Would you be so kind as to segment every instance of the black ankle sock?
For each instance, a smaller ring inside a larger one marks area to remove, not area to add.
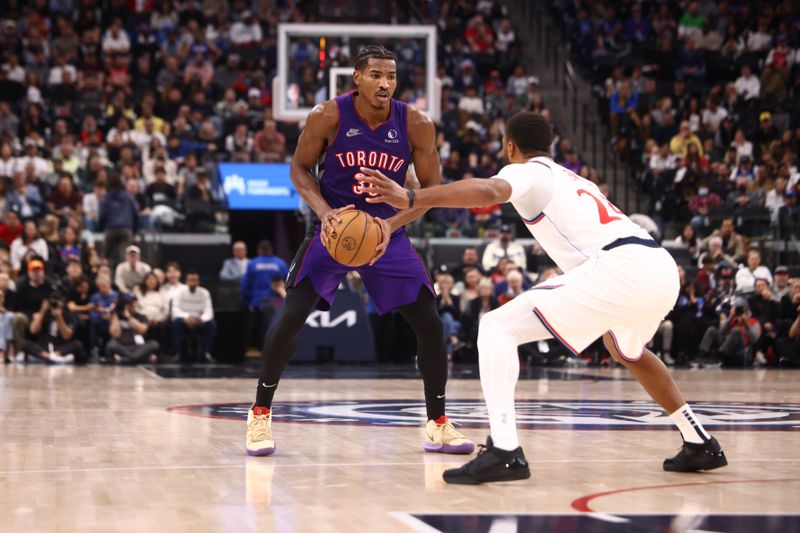
[[[425,397],[427,416],[429,420],[436,420],[445,415],[445,395],[443,394],[432,393],[428,392]]]
[[[254,406],[270,408],[277,386],[277,382],[273,384],[270,384],[263,380],[259,379],[256,398]]]

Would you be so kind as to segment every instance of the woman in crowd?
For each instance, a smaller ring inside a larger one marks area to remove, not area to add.
[[[19,273],[22,265],[22,261],[30,250],[47,262],[49,256],[47,243],[40,236],[35,221],[31,220],[26,220],[23,225],[23,231],[22,235],[13,241],[10,248],[10,261],[12,268],[15,273]]]
[[[160,292],[160,285],[156,276],[153,272],[149,272],[143,279],[141,290],[141,295],[138,300],[140,313],[147,318],[149,327],[146,336],[148,340],[153,340],[158,341],[161,346],[167,346],[165,334],[167,326],[167,319],[169,312],[169,308],[168,303],[164,294]]]

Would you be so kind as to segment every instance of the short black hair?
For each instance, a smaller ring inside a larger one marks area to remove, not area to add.
[[[258,255],[272,255],[273,251],[273,247],[272,243],[268,240],[262,240],[258,242],[257,249]]]
[[[552,126],[544,116],[538,113],[527,111],[521,111],[510,118],[506,126],[507,139],[516,144],[524,156],[537,152],[542,152],[549,153],[553,138]]]
[[[355,69],[359,71],[364,71],[370,58],[378,59],[391,60],[396,61],[396,54],[384,47],[379,45],[368,45],[360,50],[356,56]]]

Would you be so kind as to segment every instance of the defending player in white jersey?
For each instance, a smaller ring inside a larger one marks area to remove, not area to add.
[[[539,113],[520,112],[508,120],[503,148],[509,164],[491,179],[469,179],[416,191],[405,189],[372,169],[362,168],[362,180],[370,184],[371,203],[386,202],[398,208],[421,207],[476,207],[511,202],[537,241],[565,273],[544,282],[484,316],[480,323],[478,341],[481,383],[489,414],[491,433],[484,450],[469,463],[443,473],[446,482],[471,484],[529,478],[530,470],[518,442],[514,404],[514,392],[519,372],[517,345],[555,337],[576,355],[601,336],[611,355],[632,372],[646,390],[679,427],[684,444],[678,454],[664,461],[664,470],[686,472],[715,469],[728,464],[719,443],[702,428],[662,361],[646,348],[664,316],[673,308],[679,294],[678,268],[669,253],[604,197],[595,184],[554,163],[548,154],[552,139],[552,127]]]

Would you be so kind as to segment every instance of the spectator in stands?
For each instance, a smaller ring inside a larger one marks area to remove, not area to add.
[[[465,281],[465,274],[468,269],[475,269],[482,275],[481,267],[477,248],[472,246],[468,246],[463,249],[461,263],[453,269],[453,276],[456,281]]]
[[[72,314],[75,319],[74,328],[74,338],[80,341],[85,348],[91,346],[90,325],[90,312],[93,308],[91,301],[91,291],[89,279],[81,273],[75,278],[68,278],[67,282],[63,282],[59,290],[66,298],[66,306],[68,311]],[[68,271],[74,267],[74,263],[68,263]]]
[[[243,304],[248,310],[246,329],[246,345],[261,348],[267,325],[264,321],[262,302],[273,295],[272,288],[272,279],[276,274],[284,278],[288,275],[288,268],[284,260],[274,255],[272,244],[267,240],[263,240],[258,243],[257,252],[258,256],[248,262],[247,269],[240,283],[240,292]]]
[[[28,275],[18,282],[15,301],[16,313],[13,320],[14,338],[15,346],[19,348],[27,337],[28,332],[33,315],[42,309],[42,302],[46,300],[53,291],[53,287],[45,276],[43,260],[36,258],[29,261],[27,265]]]
[[[11,246],[14,240],[22,236],[23,228],[18,211],[11,209],[6,211],[3,217],[3,221],[0,225],[0,238],[7,246]]]
[[[789,281],[789,269],[784,265],[780,265],[775,268],[773,274],[774,288],[773,292],[778,301],[790,293],[791,287]]]
[[[161,286],[159,290],[164,296],[168,306],[170,309],[174,299],[177,295],[185,286],[185,284],[181,282],[181,268],[177,262],[172,261],[167,263],[165,274],[166,280]]]
[[[12,182],[12,188],[7,194],[6,198],[7,208],[18,212],[23,219],[28,218],[38,218],[43,214],[44,204],[39,188],[32,184],[26,181],[26,176],[21,172],[16,172],[13,177]]]
[[[93,231],[97,229],[99,221],[99,207],[107,192],[107,186],[105,181],[98,180],[93,183],[93,191],[83,196],[82,207],[83,219],[86,230]]]
[[[48,199],[48,207],[50,212],[60,217],[62,217],[72,212],[80,214],[82,203],[82,197],[79,191],[76,190],[70,173],[64,172],[59,177],[58,183]]]
[[[481,318],[487,313],[499,307],[498,302],[494,295],[494,286],[492,282],[489,278],[482,278],[478,285],[478,297],[472,301],[467,312],[462,318],[462,329],[466,343],[472,348],[476,347],[478,330],[478,326]]]
[[[121,295],[114,311],[110,316],[109,334],[110,338],[105,349],[106,358],[110,361],[120,364],[136,364],[144,362],[156,363],[160,346],[156,340],[144,340],[150,327],[147,317],[140,313],[137,308],[137,296],[131,293]]]
[[[773,280],[772,275],[768,267],[761,264],[762,259],[760,253],[755,250],[751,250],[748,255],[746,265],[741,265],[736,274],[736,288],[738,292],[748,295],[754,291],[755,285],[757,279],[763,279],[767,281],[768,286],[772,286]]]
[[[150,213],[150,218],[156,228],[160,228],[164,226],[171,227],[175,225],[178,216],[177,207],[177,190],[173,185],[167,182],[167,178],[166,169],[162,166],[157,166],[154,173],[155,177],[154,181],[147,186],[144,193],[145,204]]]
[[[247,252],[247,247],[245,241],[236,241],[232,246],[232,257],[225,260],[219,274],[220,280],[227,281],[238,281],[243,277],[247,270],[248,263]]]
[[[748,300],[749,305],[753,316],[757,319],[762,326],[763,330],[763,334],[755,345],[755,356],[754,363],[762,366],[767,364],[767,360],[764,354],[769,350],[774,350],[774,343],[781,314],[781,307],[779,302],[771,290],[769,282],[765,279],[757,279],[755,283],[755,288]]]
[[[196,181],[187,188],[183,203],[186,214],[187,224],[190,231],[199,232],[214,232],[215,216],[217,202],[212,191],[210,176],[205,172],[198,173]]]
[[[691,223],[685,225],[681,234],[674,240],[674,244],[679,247],[682,247],[688,250],[693,259],[698,259],[700,250],[701,248],[699,235]],[[719,245],[721,250],[721,238]]]
[[[54,293],[42,300],[41,308],[33,313],[29,328],[30,339],[23,342],[21,349],[27,354],[47,361],[51,363],[73,363],[82,364],[86,362],[87,358],[81,342],[75,339],[74,335],[76,319],[65,307],[64,296],[58,293]]]
[[[752,187],[745,176],[740,176],[736,178],[736,188],[729,193],[725,203],[728,208],[733,209],[741,209],[754,206],[759,205],[760,188]]]
[[[95,281],[96,288],[96,292],[91,296],[90,301],[92,308],[90,312],[90,347],[93,354],[99,355],[102,348],[108,338],[110,318],[111,314],[114,310],[119,296],[117,292],[112,289],[112,284],[111,279],[108,275],[100,274]]]
[[[19,272],[26,257],[31,253],[41,257],[46,263],[49,255],[47,244],[44,239],[39,236],[39,231],[34,220],[26,220],[23,225],[23,231],[21,236],[17,238],[11,243],[10,252],[10,263],[14,272]]]
[[[518,243],[514,241],[511,225],[503,225],[500,229],[500,237],[488,244],[484,252],[482,262],[483,270],[487,272],[492,271],[498,264],[501,259],[506,258],[524,269],[527,269],[527,257],[524,247]]]
[[[771,217],[773,224],[778,225],[780,209],[785,205],[785,199],[787,188],[787,180],[783,177],[776,177],[774,184],[774,188],[766,193],[764,204],[770,211]]]
[[[747,299],[737,297],[729,313],[724,312],[720,313],[719,327],[712,326],[706,332],[700,344],[699,352],[703,360],[717,360],[717,353],[723,366],[732,367],[740,367],[750,365],[752,358],[751,349],[761,336],[761,326],[757,319],[751,315]]]
[[[265,162],[279,162],[284,160],[286,156],[286,139],[284,135],[278,131],[274,120],[265,120],[263,127],[255,136],[253,140],[253,149],[256,161]]]
[[[693,282],[697,292],[701,296],[705,296],[717,288],[717,280],[716,276],[717,262],[707,253],[700,256],[700,268]]]
[[[472,301],[478,297],[478,285],[483,276],[478,268],[478,267],[464,267],[462,271],[463,273],[463,287],[460,292],[459,296],[460,300],[460,310],[462,315],[466,313]]]
[[[165,295],[160,290],[160,284],[155,274],[151,271],[145,275],[142,284],[141,295],[138,300],[139,310],[147,320],[148,327],[147,338],[159,341],[159,345],[166,338],[163,330],[167,324],[169,309],[169,304]]]
[[[114,265],[122,261],[122,252],[130,243],[138,227],[139,220],[138,207],[134,201],[123,188],[122,180],[118,174],[112,173],[109,177],[109,191],[102,200],[99,207],[98,229],[105,232],[104,239],[104,255],[111,260]]]
[[[505,276],[505,287],[502,293],[497,293],[499,284],[495,286],[495,291],[497,295],[498,303],[502,306],[521,294],[523,291],[523,275],[517,270],[512,270]]]
[[[173,350],[184,361],[188,359],[187,347],[183,343],[188,335],[195,335],[199,343],[200,353],[195,353],[196,358],[201,357],[210,362],[214,362],[211,351],[216,331],[212,301],[208,290],[200,286],[200,279],[198,271],[190,270],[186,276],[186,286],[179,291],[172,302],[172,334]]]
[[[437,277],[438,294],[436,298],[437,307],[444,327],[444,335],[447,346],[448,355],[452,356],[453,352],[457,350],[460,346],[458,338],[461,327],[460,321],[461,313],[460,297],[452,293],[454,282],[452,275],[448,273],[443,273]]]
[[[118,264],[115,271],[114,282],[121,292],[132,292],[140,289],[145,276],[152,270],[150,265],[140,260],[140,249],[134,245],[129,245],[125,250],[126,260]]]
[[[670,149],[673,154],[677,154],[684,157],[687,155],[689,145],[695,145],[702,156],[703,150],[702,143],[697,135],[692,132],[690,124],[688,120],[683,120],[680,125],[679,131],[670,141]]]
[[[711,191],[706,183],[701,183],[698,188],[697,193],[691,196],[689,200],[689,210],[692,215],[691,224],[698,233],[706,226],[709,215],[712,209],[717,208],[722,205],[722,201],[717,194]]]
[[[703,241],[702,248],[708,249],[709,242],[714,237],[720,237],[722,240],[723,250],[725,254],[732,258],[734,263],[738,263],[744,260],[745,256],[746,243],[743,236],[735,232],[735,227],[733,218],[726,218],[722,220],[720,228],[716,230],[708,237]]]

